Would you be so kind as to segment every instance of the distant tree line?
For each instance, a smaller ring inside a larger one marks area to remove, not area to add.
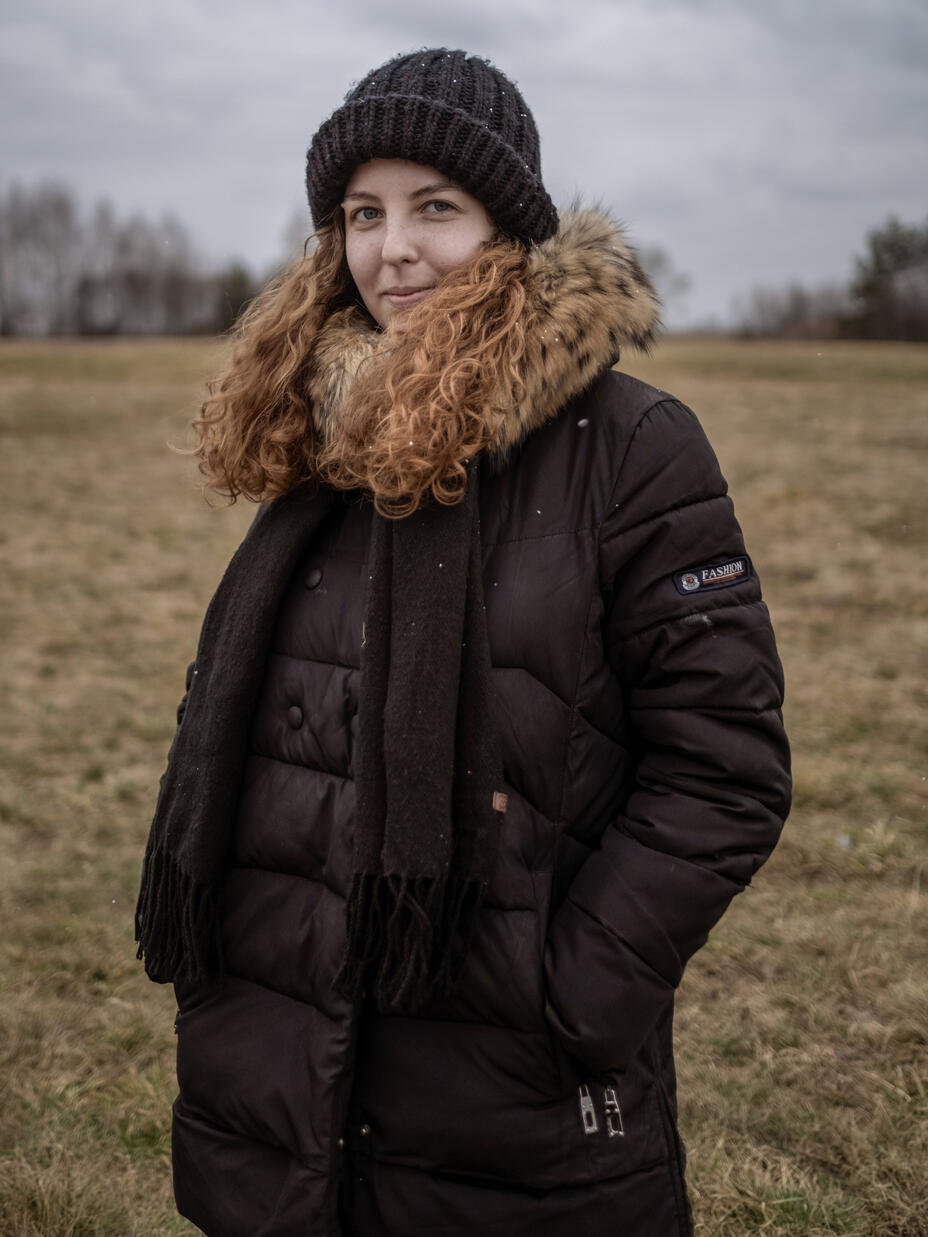
[[[80,335],[212,333],[225,331],[266,281],[236,260],[217,270],[204,268],[182,223],[169,215],[156,224],[137,214],[120,220],[109,203],[100,202],[85,217],[70,190],[58,182],[46,182],[30,189],[13,184],[0,198],[0,335]],[[690,281],[676,269],[665,250],[656,245],[642,252],[642,259],[665,305],[686,293]],[[296,212],[284,231],[281,265],[303,249],[308,217],[305,211]]]
[[[237,260],[210,269],[197,254],[184,226],[169,214],[156,223],[138,214],[121,219],[105,200],[84,214],[68,186],[46,181],[31,188],[13,184],[0,194],[0,335],[80,335],[216,333],[228,329],[265,281]],[[893,217],[867,235],[865,255],[856,258],[854,275],[847,286],[756,288],[736,307],[736,332],[746,336],[928,340],[928,225],[906,225]],[[666,305],[686,294],[689,282],[661,247],[652,247],[641,256]],[[305,211],[287,225],[285,258],[299,251],[306,225]]]
[[[809,289],[795,282],[781,289],[756,288],[736,310],[738,334],[759,337],[886,339],[928,342],[928,218],[924,225],[908,225],[891,216],[886,223],[867,234],[865,254],[856,258],[853,277],[846,287],[831,285]]]
[[[255,279],[243,264],[234,261],[217,270],[207,269],[196,254],[183,224],[169,215],[155,223],[137,214],[121,220],[108,202],[99,202],[85,217],[68,187],[47,181],[33,188],[11,185],[0,197],[0,335],[80,335],[209,333],[225,330],[256,291]]]

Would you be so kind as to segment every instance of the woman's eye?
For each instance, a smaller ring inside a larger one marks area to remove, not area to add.
[[[372,222],[376,220],[379,214],[379,209],[371,206],[364,206],[356,210],[353,215],[354,220],[365,222]]]
[[[435,200],[427,203],[427,208],[430,208],[434,213],[441,214],[452,212],[455,208],[451,203],[441,200]]]

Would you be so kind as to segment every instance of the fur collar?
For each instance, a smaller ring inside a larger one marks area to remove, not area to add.
[[[497,407],[508,408],[493,449],[503,455],[556,414],[569,401],[584,391],[603,369],[616,363],[623,344],[647,351],[659,323],[659,304],[655,291],[619,224],[601,210],[572,208],[561,212],[558,233],[529,250],[527,310],[535,323],[544,324],[529,332],[525,355],[526,395],[519,403],[507,395],[502,377]],[[322,327],[314,351],[315,364],[310,393],[316,425],[323,434],[336,423],[364,363],[378,351],[385,337],[360,312],[350,320],[335,320]]]

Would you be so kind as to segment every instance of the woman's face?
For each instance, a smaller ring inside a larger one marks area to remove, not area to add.
[[[495,226],[481,203],[434,168],[399,159],[375,159],[356,168],[347,186],[343,204],[346,240],[346,260],[357,290],[372,317],[384,328],[397,315],[425,298],[444,275],[472,258],[495,233]]]

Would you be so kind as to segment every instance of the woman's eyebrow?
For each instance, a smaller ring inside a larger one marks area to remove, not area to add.
[[[423,186],[409,194],[410,199],[413,200],[434,192],[450,190],[461,190],[460,186],[453,181],[447,181],[434,182]],[[379,200],[378,195],[369,191],[357,190],[345,194],[344,200]]]
[[[434,192],[451,189],[454,190],[460,190],[460,186],[452,181],[445,180],[445,181],[436,182],[423,186],[409,195],[411,200]]]

